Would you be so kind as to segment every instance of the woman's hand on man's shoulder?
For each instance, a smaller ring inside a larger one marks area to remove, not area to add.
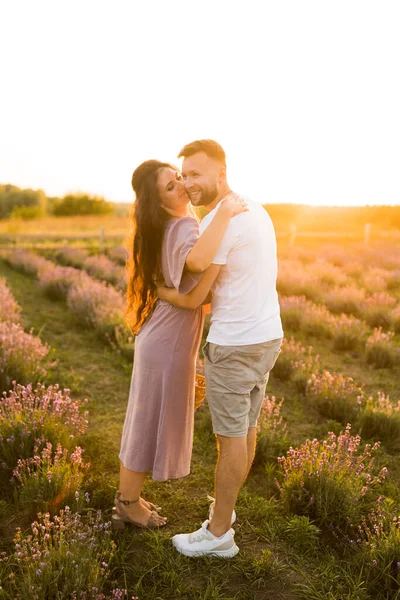
[[[220,211],[226,214],[230,217],[233,217],[249,210],[247,203],[242,197],[237,194],[232,193],[225,197],[222,201],[219,210]]]

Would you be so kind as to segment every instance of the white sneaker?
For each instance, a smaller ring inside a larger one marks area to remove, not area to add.
[[[209,495],[207,497],[210,502],[211,500],[211,503],[209,509],[209,521],[211,521],[213,516],[215,502],[215,498],[214,498]],[[235,523],[236,519],[236,514],[235,510],[233,510],[231,520],[231,525],[233,525]]]
[[[239,547],[235,544],[234,537],[235,533],[233,529],[228,530],[226,533],[219,537],[214,536],[208,529],[209,520],[205,520],[200,529],[190,534],[178,534],[172,537],[172,542],[177,551],[187,556],[194,557],[198,556],[209,555],[226,558],[230,558],[234,556],[239,552]]]

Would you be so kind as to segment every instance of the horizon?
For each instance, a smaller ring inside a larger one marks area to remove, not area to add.
[[[180,165],[176,157],[182,146],[195,139],[210,138],[218,140],[226,151],[230,187],[261,204],[303,204],[311,206],[396,206],[400,204],[400,144],[400,80],[392,75],[397,71],[400,42],[397,30],[400,14],[400,6],[395,0],[379,5],[359,0],[350,3],[340,0],[332,6],[312,0],[304,4],[290,0],[284,5],[248,6],[223,0],[217,4],[205,0],[200,8],[180,0],[156,6],[122,1],[110,9],[91,0],[54,3],[44,0],[39,5],[26,2],[2,5],[0,14],[6,26],[0,41],[0,47],[8,58],[3,67],[3,81],[7,82],[7,94],[2,94],[0,162],[0,179],[22,188],[43,189],[48,196],[61,196],[81,190],[116,203],[132,203],[131,172],[143,161],[153,157]]]
[[[277,202],[269,201],[267,202],[258,202],[264,206],[272,205],[277,206],[302,206],[312,208],[379,208],[389,208],[400,207],[400,203],[388,204],[345,204],[309,204],[302,201],[293,201]],[[69,194],[75,195],[86,194],[93,195],[84,190],[69,190],[61,196],[56,196],[48,194],[45,189],[38,187],[40,188],[19,188],[22,189],[33,189],[43,191],[47,198],[61,198]],[[97,195],[110,203],[120,205],[120,204],[129,205],[134,203],[134,200],[115,200],[107,198],[99,194]],[[0,185],[10,185],[20,187],[16,184],[8,182],[6,183],[0,181]]]

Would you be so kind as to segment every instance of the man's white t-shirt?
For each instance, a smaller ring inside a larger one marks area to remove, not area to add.
[[[255,344],[281,338],[283,334],[278,297],[276,289],[277,267],[276,237],[272,222],[267,212],[260,204],[247,200],[249,211],[231,218],[220,246],[212,263],[221,265],[221,269],[212,290],[213,294],[211,305],[211,324],[207,341],[220,345],[230,346]],[[214,210],[204,217],[200,225],[200,234],[206,229],[213,219],[220,204],[219,202]]]

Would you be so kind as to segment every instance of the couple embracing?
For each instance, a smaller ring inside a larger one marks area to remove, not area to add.
[[[206,395],[219,452],[215,481],[215,497],[210,506],[208,518],[197,531],[175,535],[172,539],[175,549],[188,556],[212,555],[229,558],[239,551],[234,539],[235,505],[238,494],[250,470],[255,453],[257,423],[269,375],[279,354],[283,334],[276,286],[277,266],[275,233],[269,216],[260,204],[244,200],[232,192],[227,183],[225,153],[222,147],[214,140],[199,140],[184,146],[178,157],[183,159],[181,172],[172,165],[154,160],[144,162],[133,172],[132,183],[136,198],[134,209],[134,234],[129,267],[127,316],[136,335],[134,366],[120,452],[120,480],[112,522],[114,528],[122,528],[126,522],[145,527],[163,527],[167,519],[159,514],[160,508],[140,497],[144,481],[149,471],[157,482],[189,475],[193,436],[196,363],[204,321],[204,305],[211,301],[211,325],[203,351],[205,360]],[[199,224],[193,207],[203,206],[208,213]]]

